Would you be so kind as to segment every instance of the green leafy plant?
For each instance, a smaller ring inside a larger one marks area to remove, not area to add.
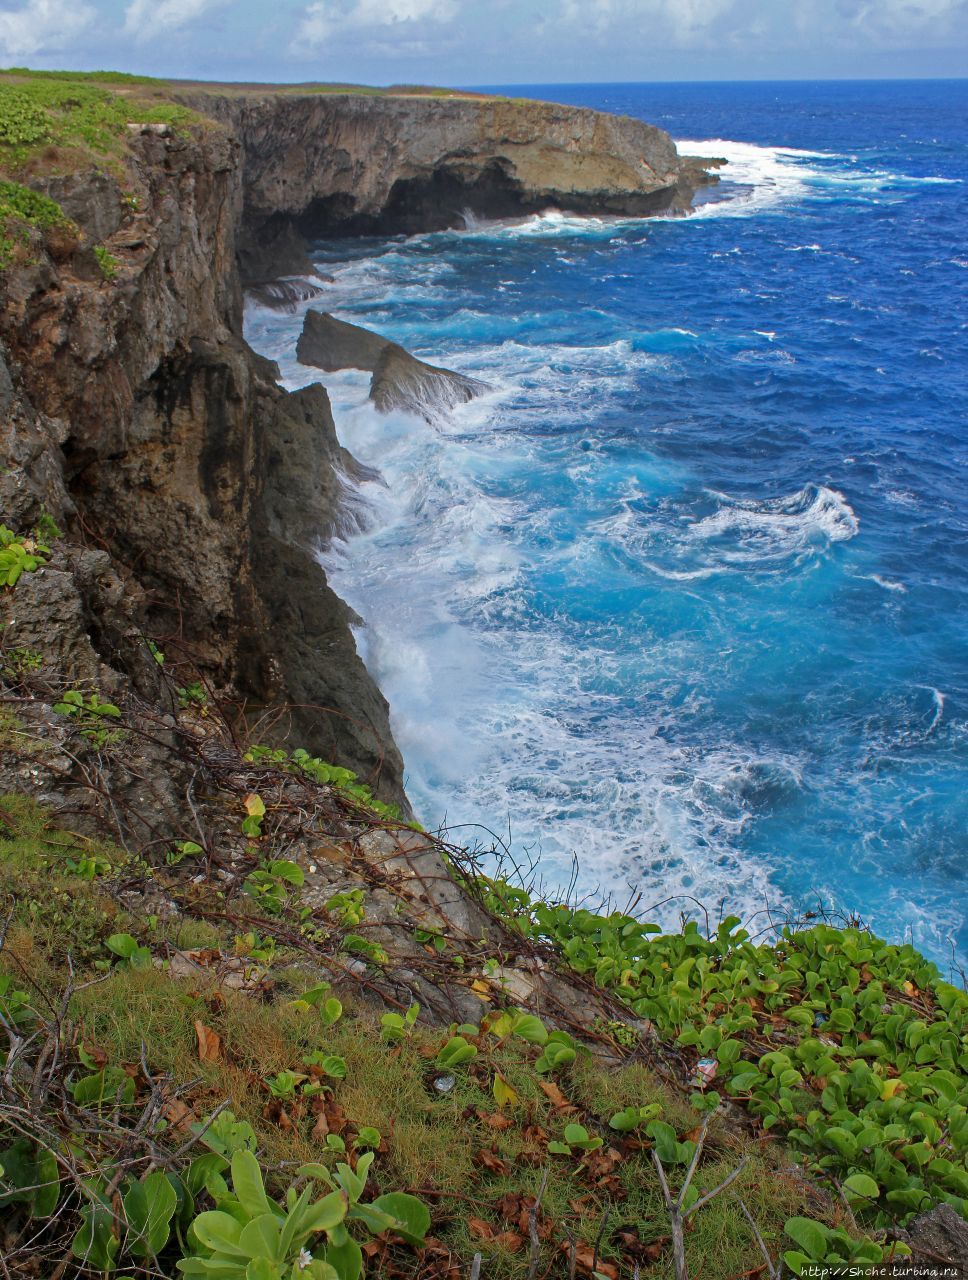
[[[79,733],[99,749],[118,741],[122,735],[122,730],[108,728],[109,721],[120,718],[121,712],[117,706],[100,698],[95,692],[86,696],[79,690],[69,690],[63,694],[60,700],[53,707],[54,712],[69,717],[74,721]]]
[[[473,1060],[477,1055],[477,1048],[469,1043],[463,1036],[458,1034],[451,1037],[443,1047],[438,1052],[435,1060],[437,1068],[443,1071],[451,1071]]]
[[[344,927],[355,927],[362,923],[365,914],[364,905],[364,893],[362,889],[355,889],[337,893],[330,897],[324,905],[324,909],[331,915],[335,917],[340,925]]]
[[[34,1015],[28,994],[25,990],[14,986],[13,978],[9,975],[0,973],[0,1017],[5,1025],[19,1031],[24,1030],[34,1023]]]
[[[304,873],[299,865],[290,861],[278,859],[269,861],[248,876],[244,883],[246,891],[270,914],[275,915],[280,913],[291,898],[293,891],[301,888],[304,883]]]
[[[203,709],[208,707],[208,696],[204,686],[200,681],[193,681],[177,689],[179,705],[183,710],[192,707]]]
[[[820,1274],[820,1269],[836,1274],[835,1268],[846,1268],[841,1274],[867,1274],[891,1259],[911,1256],[909,1247],[900,1243],[885,1245],[869,1238],[856,1238],[842,1228],[834,1228],[806,1217],[793,1217],[786,1222],[785,1231],[798,1247],[783,1253],[783,1260],[795,1277]]]
[[[104,945],[131,968],[145,968],[151,964],[151,952],[147,947],[140,945],[134,937],[127,933],[117,933],[109,936]]]
[[[275,956],[277,948],[277,943],[274,937],[270,935],[263,936],[253,931],[235,937],[234,950],[236,956],[247,956],[260,963],[266,965],[271,964]]]
[[[409,1037],[420,1013],[420,1004],[414,1000],[405,1013],[390,1012],[381,1016],[381,1035],[387,1042],[396,1043]]]
[[[339,1055],[331,1054],[325,1054],[320,1051],[314,1051],[307,1054],[304,1060],[307,1065],[316,1067],[326,1075],[338,1079],[346,1078],[348,1068],[345,1058]]]
[[[252,839],[259,839],[262,834],[262,824],[266,814],[266,807],[264,802],[257,793],[249,793],[243,800],[246,816],[242,823],[242,833]]]
[[[369,1148],[374,1150],[379,1148],[382,1141],[382,1136],[379,1130],[370,1126],[361,1126],[358,1130],[356,1137],[354,1141],[354,1146],[358,1149],[362,1149]]]
[[[548,1142],[548,1153],[570,1156],[577,1150],[587,1153],[594,1151],[603,1146],[603,1139],[597,1135],[590,1135],[587,1129],[580,1124],[572,1123],[565,1126],[563,1133],[563,1140]]]
[[[654,1103],[641,1106],[630,1106],[612,1115],[609,1121],[609,1126],[616,1131],[626,1133],[633,1132],[657,1118],[661,1111],[661,1104]]]
[[[54,1214],[60,1195],[60,1172],[56,1158],[47,1147],[22,1137],[16,1139],[7,1147],[0,1149],[0,1210],[14,1204],[24,1204],[31,1217],[44,1218]]]
[[[0,270],[9,267],[14,258],[17,244],[28,244],[30,228],[34,228],[43,233],[59,230],[70,235],[76,234],[76,227],[65,215],[60,205],[41,193],[19,183],[11,181],[0,181]],[[10,124],[9,116],[5,121],[3,90],[0,86],[0,151],[2,151],[4,126]]]
[[[195,857],[205,852],[203,847],[194,841],[181,841],[172,846],[165,854],[165,861],[167,865],[174,866],[189,858]]]
[[[118,1066],[108,1063],[99,1067],[95,1059],[81,1047],[77,1052],[81,1063],[90,1072],[69,1083],[68,1087],[77,1105],[100,1111],[104,1106],[129,1105],[134,1101],[136,1089],[134,1078]]]
[[[178,1268],[186,1276],[217,1277],[221,1280],[357,1280],[362,1270],[362,1251],[346,1225],[357,1222],[374,1235],[390,1229],[413,1243],[422,1241],[431,1222],[423,1202],[402,1193],[392,1193],[365,1204],[360,1202],[373,1152],[359,1156],[355,1172],[348,1164],[338,1164],[332,1173],[323,1165],[304,1165],[299,1171],[299,1180],[312,1180],[299,1192],[291,1186],[282,1204],[268,1197],[258,1162],[251,1152],[241,1151],[231,1159],[232,1194],[219,1199],[217,1208],[195,1216],[188,1235],[192,1255],[179,1261]],[[320,1198],[313,1199],[313,1181],[321,1181],[331,1190]]]
[[[218,1156],[230,1159],[239,1151],[255,1151],[258,1145],[256,1135],[249,1121],[237,1120],[232,1110],[224,1109],[202,1123],[192,1123],[192,1130],[210,1150]]]
[[[18,681],[43,667],[44,657],[39,651],[27,647],[18,647],[0,652],[0,673],[9,680]]]
[[[0,586],[13,588],[24,573],[33,573],[45,563],[51,555],[49,545],[32,536],[18,536],[5,525],[0,524]],[[1,195],[3,184],[0,184]]]
[[[747,1108],[763,1130],[781,1133],[811,1171],[833,1186],[862,1173],[876,1183],[879,1193],[854,1196],[859,1221],[886,1228],[940,1201],[968,1217],[968,994],[943,981],[937,969],[909,945],[893,946],[861,930],[818,925],[803,930],[783,929],[774,943],[754,943],[737,917],[726,917],[707,937],[692,920],[677,934],[662,934],[657,926],[621,913],[605,914],[535,901],[520,889],[494,879],[487,882],[487,904],[528,938],[552,943],[574,969],[629,1003],[632,1013],[696,1059],[696,1108],[711,1113],[726,1095]]]
[[[116,278],[120,265],[119,260],[102,245],[96,245],[93,251],[103,277],[107,281],[112,281]]]

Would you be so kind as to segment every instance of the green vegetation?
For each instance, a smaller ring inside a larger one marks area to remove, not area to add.
[[[115,71],[96,71],[90,72],[32,69],[24,67],[12,67],[0,70],[0,75],[38,80],[75,81],[117,85],[156,85],[162,82],[150,77]]]
[[[743,1274],[758,1257],[747,1211],[775,1259],[792,1244],[783,1229],[804,1219],[816,1225],[827,1248],[870,1249],[784,1169],[781,1149],[749,1142],[714,1118],[707,1137],[690,1105],[640,1063],[604,1065],[572,1038],[525,1011],[483,1005],[481,1021],[437,1030],[417,1024],[419,1007],[381,1014],[347,987],[339,992],[291,967],[295,953],[189,919],[133,918],[118,908],[114,886],[146,871],[138,856],[66,831],[24,798],[0,798],[0,919],[12,912],[0,961],[0,1017],[28,1032],[16,1053],[39,1055],[5,1078],[26,1082],[0,1094],[0,1190],[39,1260],[72,1251],[81,1275],[206,1275],[245,1263],[239,1276],[290,1277],[294,1273],[354,1280],[364,1260],[368,1273],[465,1274],[475,1253],[483,1254],[488,1275],[525,1280],[536,1248],[542,1275],[668,1276],[670,1230],[653,1152],[677,1188],[693,1164],[691,1206],[728,1179],[729,1189],[695,1209],[683,1247],[693,1275],[714,1255],[724,1277]],[[252,960],[251,991],[221,984],[222,967],[240,950]],[[196,975],[186,979],[168,971],[168,955],[194,938]],[[321,1204],[346,1208],[331,1221],[302,1216]],[[43,1080],[41,1109],[22,1094],[34,1078]],[[74,1133],[69,1152],[46,1125],[56,1113],[59,1133]],[[16,1106],[32,1120],[9,1128]],[[556,1061],[548,1046],[569,1050]]]
[[[51,553],[50,545],[41,539],[43,531],[38,527],[29,535],[17,535],[5,525],[0,524],[0,587],[13,589],[23,573],[33,573],[49,560]],[[0,184],[0,202],[3,198],[2,188],[5,184]],[[0,256],[2,256],[2,237],[0,237]],[[0,218],[2,218],[2,204],[0,204]]]
[[[47,73],[16,69],[0,74],[0,168],[17,172],[42,156],[45,168],[72,167],[80,160],[104,164],[117,169],[125,145],[129,123],[159,123],[182,129],[198,119],[193,112],[164,98],[161,85],[154,89],[154,82],[117,73]]]
[[[108,282],[116,278],[119,267],[119,260],[115,257],[102,245],[97,245],[94,249],[95,256],[103,276]]]
[[[607,916],[537,902],[503,882],[492,882],[488,897],[529,939],[551,941],[574,969],[621,996],[635,1013],[688,1053],[695,1066],[696,1102],[716,1105],[721,1095],[707,1086],[715,1082],[730,1098],[743,1103],[765,1132],[782,1132],[810,1170],[833,1187],[844,1187],[854,1216],[875,1226],[889,1226],[941,1201],[968,1217],[968,994],[943,981],[937,968],[910,946],[892,946],[864,932],[821,925],[800,932],[785,928],[775,942],[756,945],[734,916],[724,920],[709,938],[691,921],[679,935],[661,935],[657,927],[618,913]]]
[[[97,748],[119,741],[124,731],[110,726],[111,721],[120,719],[121,713],[117,706],[104,700],[96,693],[85,695],[81,690],[67,690],[53,707],[53,712],[70,718],[81,735]]]
[[[327,763],[300,748],[290,754],[283,749],[254,745],[246,752],[244,758],[251,762],[266,762],[293,772],[301,773],[319,784],[338,787],[342,794],[370,812],[391,821],[399,821],[399,811],[393,806],[387,805],[374,798],[369,787],[360,782],[356,774],[351,770]]]
[[[458,1280],[478,1253],[495,1279],[680,1280],[705,1273],[712,1257],[723,1280],[763,1267],[774,1280],[821,1265],[872,1266],[903,1252],[891,1234],[918,1212],[941,1202],[968,1216],[968,998],[913,949],[822,923],[757,942],[731,917],[704,933],[694,921],[668,936],[632,916],[550,904],[474,868],[468,854],[450,850],[450,870],[490,916],[479,936],[453,935],[425,910],[420,885],[359,856],[365,834],[393,846],[394,818],[352,774],[298,749],[236,745],[216,697],[184,696],[173,729],[186,753],[208,738],[218,749],[205,793],[189,794],[184,826],[152,827],[144,846],[127,835],[124,848],[64,829],[24,797],[0,798],[0,1015],[11,1047],[0,1053],[0,1193],[41,1271],[70,1250],[81,1276],[215,1276],[357,1280],[361,1273]],[[50,708],[70,723],[69,749],[111,798],[111,778],[144,728],[96,691],[67,689]],[[517,957],[568,982],[584,1018],[562,1007],[556,1026],[516,1003]],[[426,989],[428,1005],[459,991],[466,1021],[430,1028],[418,1020]]]

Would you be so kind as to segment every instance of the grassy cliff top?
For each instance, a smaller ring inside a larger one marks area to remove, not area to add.
[[[0,72],[0,170],[10,173],[68,171],[90,163],[116,170],[120,168],[131,124],[157,124],[179,129],[204,122],[196,113],[172,101],[163,83],[115,72],[78,73],[29,71],[19,67]]]
[[[263,84],[159,79],[113,71],[73,72],[11,67],[0,71],[0,171],[8,174],[63,172],[91,163],[117,170],[121,164],[130,124],[170,125],[175,130],[210,127],[211,122],[174,99],[176,94],[210,94],[220,97],[334,95],[444,99],[484,99],[491,96],[441,87],[414,85],[379,87],[342,83]]]

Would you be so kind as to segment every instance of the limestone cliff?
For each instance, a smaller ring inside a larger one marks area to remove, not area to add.
[[[8,466],[0,477],[0,520],[26,528],[42,508],[71,533],[71,541],[98,550],[100,577],[109,576],[118,607],[110,610],[91,573],[25,575],[14,600],[4,601],[4,643],[58,654],[67,677],[115,690],[132,680],[139,695],[155,701],[158,683],[143,636],[156,637],[190,680],[192,670],[251,715],[268,705],[290,707],[277,731],[373,780],[381,797],[404,806],[402,763],[391,736],[385,702],[356,654],[348,610],[329,589],[312,551],[338,517],[342,473],[354,465],[338,446],[326,392],[319,386],[291,397],[276,385],[274,365],[254,355],[241,338],[241,297],[234,248],[242,195],[239,145],[230,132],[212,127],[187,138],[148,130],[131,141],[123,183],[97,170],[35,181],[59,200],[80,231],[75,241],[55,246],[34,233],[31,249],[6,272],[0,316],[3,363],[1,444]],[[91,250],[97,242],[114,257],[116,275],[107,281]]]
[[[667,132],[631,118],[543,102],[475,97],[366,96],[350,94],[224,95],[215,92],[187,94],[184,100],[229,125],[242,142],[245,180],[240,259],[245,279],[260,280],[304,266],[301,237],[366,233],[411,233],[462,225],[465,213],[488,217],[516,216],[556,206],[580,213],[650,214],[687,206],[697,185],[709,176],[679,155]]]
[[[251,720],[265,708],[287,708],[272,731],[358,772],[405,812],[403,765],[390,731],[387,706],[356,653],[348,608],[330,591],[314,553],[343,513],[341,478],[357,465],[338,444],[326,392],[317,386],[290,396],[277,386],[275,366],[253,354],[242,338],[241,282],[303,264],[303,235],[429,229],[459,221],[464,211],[501,216],[556,205],[581,211],[652,212],[687,201],[695,177],[665,133],[636,121],[572,108],[494,99],[303,94],[244,94],[196,90],[180,97],[204,113],[188,124],[128,124],[119,161],[30,166],[12,174],[58,202],[74,227],[31,228],[4,273],[0,295],[1,521],[25,529],[43,508],[71,533],[61,568],[23,578],[15,607],[5,599],[3,644],[57,652],[64,678],[164,701],[145,638],[159,639],[187,682],[194,674]]]

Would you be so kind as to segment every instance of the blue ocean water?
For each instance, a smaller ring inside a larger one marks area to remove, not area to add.
[[[514,92],[636,115],[669,129],[684,151],[728,157],[722,183],[690,217],[646,220],[583,219],[560,213],[418,237],[319,244],[316,259],[336,280],[313,305],[392,336],[422,356],[489,380],[495,390],[438,424],[376,414],[366,400],[367,374],[327,376],[341,440],[384,478],[361,486],[368,527],[323,556],[336,588],[368,621],[358,643],[389,700],[417,814],[471,840],[479,823],[539,860],[548,883],[566,882],[576,856],[580,891],[640,892],[651,917],[670,923],[703,905],[750,916],[768,902],[775,918],[817,904],[857,914],[890,938],[909,937],[941,961],[968,957],[968,520],[965,412],[968,372],[968,82],[517,86]],[[320,376],[294,361],[301,316],[248,308],[248,335],[295,387]]]

